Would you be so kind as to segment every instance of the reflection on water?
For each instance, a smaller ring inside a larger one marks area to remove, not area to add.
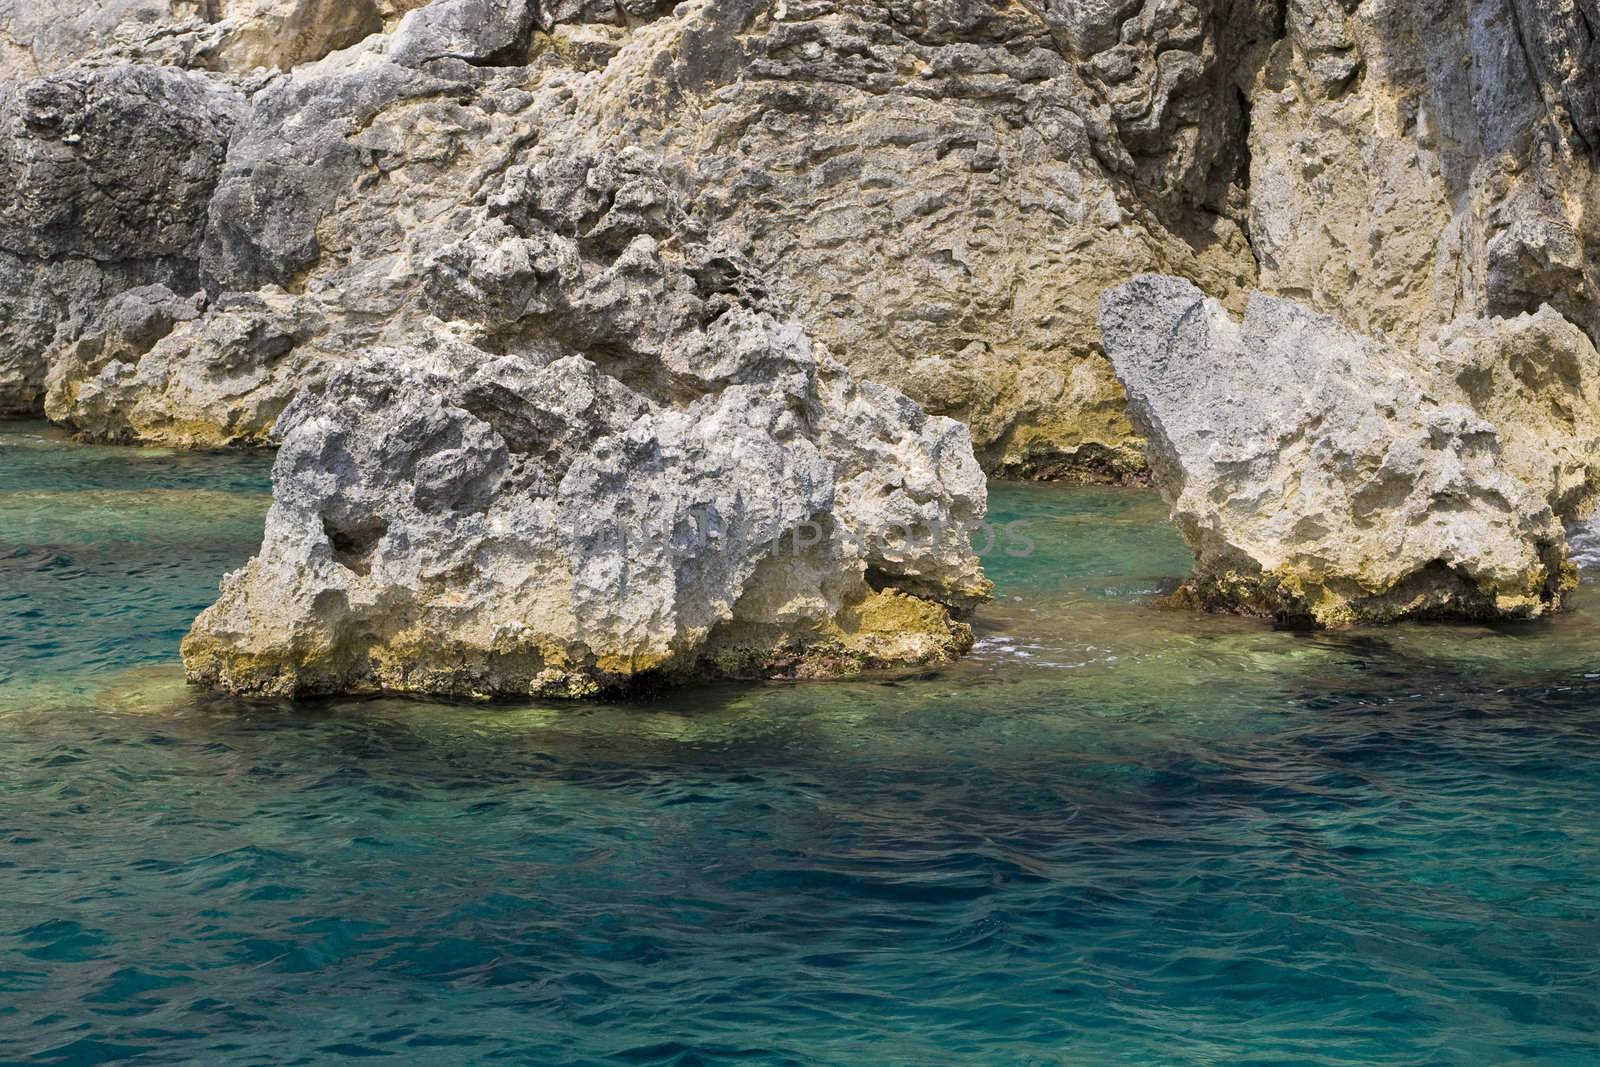
[[[1152,493],[998,486],[996,519],[1026,519],[1036,553],[988,559],[1000,596],[981,616],[976,653],[954,668],[839,683],[686,689],[633,705],[444,705],[393,699],[291,705],[212,698],[183,689],[175,644],[222,574],[253,550],[266,504],[265,459],[84,448],[29,426],[0,436],[0,1063],[91,1063],[144,1054],[153,1062],[321,1063],[383,1054],[424,1063],[1592,1064],[1600,1027],[1600,682],[1591,604],[1552,624],[1301,634],[1234,619],[1199,619],[1150,606],[1188,564]]]

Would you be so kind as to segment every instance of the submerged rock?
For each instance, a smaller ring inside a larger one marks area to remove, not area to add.
[[[1600,356],[1582,333],[1550,310],[1517,319],[1457,322],[1436,341],[1407,350],[1356,333],[1298,303],[1256,294],[1241,324],[1187,281],[1147,275],[1106,293],[1100,313],[1107,351],[1129,395],[1131,419],[1148,436],[1152,470],[1197,561],[1183,595],[1203,607],[1330,624],[1418,617],[1523,618],[1551,611],[1574,581],[1561,526],[1591,508],[1600,482]]]

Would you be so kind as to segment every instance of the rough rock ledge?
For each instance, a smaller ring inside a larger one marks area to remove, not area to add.
[[[1179,599],[1203,607],[1327,625],[1391,621],[1407,617],[1528,618],[1552,611],[1575,581],[1562,527],[1593,510],[1600,447],[1600,355],[1582,332],[1550,308],[1513,318],[1459,319],[1409,351],[1359,334],[1293,301],[1255,294],[1241,324],[1186,280],[1143,275],[1104,294],[1100,315],[1106,350],[1130,397],[1130,418],[1148,440],[1152,471],[1197,562]]]
[[[576,697],[684,676],[824,676],[875,666],[944,662],[970,646],[971,630],[958,616],[989,593],[968,538],[985,511],[985,483],[962,425],[927,415],[892,389],[854,381],[793,326],[735,307],[708,327],[718,343],[688,348],[709,361],[683,370],[674,397],[628,386],[580,355],[496,356],[441,335],[430,350],[380,350],[331,377],[323,393],[304,392],[279,419],[274,501],[259,556],[224,580],[221,600],[198,618],[182,649],[191,681],[238,692],[293,696],[382,690],[470,696],[521,695]]]

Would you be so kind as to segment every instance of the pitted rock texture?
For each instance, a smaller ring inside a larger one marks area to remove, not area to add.
[[[1094,327],[1098,293],[1138,272],[1155,269],[1185,275],[1239,307],[1257,279],[1243,231],[1244,119],[1235,76],[1249,73],[1272,28],[1270,15],[1249,4],[1159,3],[1100,5],[937,0],[925,3],[817,2],[772,4],[716,0],[634,30],[581,103],[598,134],[616,143],[658,143],[673,179],[692,193],[695,212],[724,226],[795,314],[859,375],[894,384],[927,407],[967,421],[987,469],[1019,475],[1121,479],[1145,465]]]
[[[1474,0],[1470,3],[1420,4],[1402,0],[1366,0],[1358,4],[1304,0],[1290,5],[1289,38],[1274,48],[1251,93],[1251,233],[1264,289],[1307,301],[1358,329],[1412,343],[1459,316],[1513,315],[1549,304],[1597,340],[1600,336],[1600,12],[1593,0]]]
[[[78,337],[49,351],[45,412],[52,420],[74,426],[85,438],[120,443],[146,442],[186,448],[265,446],[278,416],[300,390],[319,388],[329,371],[345,362],[356,347],[370,340],[365,331],[352,338],[329,332],[328,317],[311,301],[268,288],[255,293],[230,293],[210,303],[202,292],[183,299],[160,285],[127,291],[110,300]]]
[[[287,69],[351,45],[394,22],[418,0],[42,0],[13,0],[0,6],[0,81],[32,78],[81,64],[104,65],[126,61],[209,70],[241,72],[259,68]]]
[[[884,387],[861,385],[813,349],[799,328],[731,307],[713,327],[734,335],[733,357],[698,377],[725,384],[670,403],[633,390],[580,355],[497,356],[457,343],[432,352],[381,350],[333,376],[322,394],[304,393],[281,419],[273,505],[260,555],[224,581],[220,601],[199,618],[182,646],[191,680],[233,691],[285,695],[380,690],[479,696],[526,694],[573,697],[686,676],[825,676],[876,666],[946,661],[971,644],[971,630],[956,617],[989,589],[966,540],[984,512],[984,482],[960,424],[926,415]]]
[[[1011,475],[1126,479],[1145,464],[1094,324],[1099,292],[1143,271],[1184,275],[1236,312],[1256,287],[1304,301],[1357,329],[1413,344],[1459,316],[1511,315],[1548,305],[1599,337],[1595,171],[1600,103],[1592,0],[1483,0],[1441,7],[1400,0],[918,0],[697,0],[677,6],[660,0],[225,0],[71,0],[52,19],[17,4],[0,21],[35,61],[23,74],[128,58],[222,72],[274,66],[294,73],[235,82],[250,98],[205,221],[204,281],[212,295],[280,286],[293,295],[314,290],[332,332],[378,340],[376,320],[413,302],[432,238],[406,235],[478,204],[483,184],[544,136],[606,150],[647,149],[690,213],[756,268],[771,297],[860,376],[896,385],[928,408],[967,421],[986,469]],[[27,333],[29,353],[0,353],[8,409],[38,410],[42,352],[60,323],[65,343],[87,324],[86,310],[44,277],[11,286],[12,334]],[[125,283],[193,286],[171,263],[89,286],[98,302]]]
[[[33,81],[0,85],[0,413],[39,411],[52,345],[75,338],[106,300],[123,290],[154,283],[191,293],[199,287],[199,254],[211,199],[233,129],[246,108],[240,92],[200,75],[171,69],[126,66],[70,71]]]
[[[1349,503],[1339,521],[1433,525],[1432,486],[1463,478],[1476,511],[1432,584],[1381,571],[1347,586],[1340,556],[1271,603],[1326,620],[1435,612],[1532,614],[1555,602],[1565,578],[1555,526],[1591,506],[1593,439],[1577,410],[1589,402],[1588,354],[1600,330],[1595,167],[1600,144],[1594,0],[1095,0],[351,0],[63,0],[53,20],[0,2],[0,228],[0,413],[42,410],[88,437],[190,446],[256,446],[315,432],[284,414],[316,411],[326,389],[365,404],[376,352],[405,386],[401,408],[454,405],[462,434],[507,432],[453,381],[501,359],[525,377],[576,359],[633,399],[607,393],[695,478],[723,478],[730,459],[690,449],[671,420],[755,385],[830,412],[837,406],[898,426],[945,414],[965,422],[983,468],[1007,475],[1126,480],[1146,473],[1145,449],[1095,322],[1101,293],[1145,271],[1181,276],[1237,315],[1257,289],[1305,304],[1340,350],[1360,349],[1376,388],[1414,389],[1501,430],[1395,424],[1416,449],[1393,501]],[[528,687],[548,668],[553,691],[710,663],[703,611],[675,605],[653,614],[649,642],[558,628],[564,665],[498,675],[480,658],[451,691]],[[808,567],[848,575],[801,624],[759,622],[778,608],[742,608],[750,661],[771,666],[785,642],[821,648],[818,611],[840,624],[860,587],[897,590],[936,615],[962,600],[912,567],[827,550]],[[285,690],[412,684],[358,650],[377,609],[356,607],[324,660],[197,669],[197,676]],[[810,443],[835,473],[827,538],[844,537],[844,432],[825,419],[770,433]],[[593,446],[555,416],[516,410],[558,442],[527,446],[563,465]],[[922,471],[954,444],[898,444],[877,462]],[[208,651],[301,647],[250,643],[245,614]],[[308,567],[311,534],[283,532],[273,551]],[[1528,515],[1490,519],[1496,477]],[[787,589],[794,569],[759,563],[756,588]],[[962,570],[959,537],[922,570]],[[813,353],[812,387],[791,383],[797,348]],[[1283,356],[1255,338],[1248,352],[1281,371]],[[613,671],[612,638],[642,665]],[[1337,547],[1308,525],[1309,558]],[[748,559],[714,580],[738,587]],[[950,503],[946,532],[972,509]],[[299,617],[262,633],[301,634]],[[1290,469],[1256,465],[1269,484]]]
[[[828,675],[879,665],[938,662],[960,653],[972,637],[960,616],[989,592],[969,540],[984,512],[985,485],[964,426],[926,413],[892,388],[856,381],[794,323],[780,318],[748,262],[688,213],[654,157],[637,147],[614,152],[586,141],[567,81],[533,95],[462,63],[408,69],[374,53],[369,62],[383,102],[364,125],[362,146],[394,145],[384,178],[324,216],[297,287],[258,308],[224,296],[197,318],[181,319],[143,354],[104,363],[104,351],[130,349],[115,316],[93,331],[101,338],[62,358],[82,370],[64,378],[59,395],[88,410],[119,388],[161,400],[138,417],[179,423],[181,391],[206,372],[186,369],[212,329],[240,338],[239,376],[267,376],[318,351],[324,386],[303,391],[274,422],[281,443],[267,532],[258,558],[224,582],[221,600],[198,619],[183,648],[191,679],[237,691],[294,695],[370,690],[575,696],[693,675]],[[386,336],[330,343],[330,325],[358,321],[363,304]],[[237,395],[284,396],[276,384]],[[436,211],[417,188],[441,191]],[[462,83],[478,107],[461,104]]]
[[[18,255],[45,257],[81,256],[99,261],[194,254],[202,237],[209,203],[233,128],[245,109],[241,95],[199,74],[131,65],[100,70],[71,72],[0,88],[0,126],[8,135],[0,141],[0,183],[12,191],[0,204],[0,246]]]
[[[1413,351],[1358,334],[1294,302],[1256,294],[1241,324],[1187,281],[1146,275],[1105,294],[1101,317],[1107,351],[1130,395],[1130,415],[1149,440],[1153,472],[1197,561],[1183,597],[1204,607],[1331,625],[1422,617],[1525,618],[1551,611],[1574,581],[1561,525],[1588,512],[1600,484],[1600,356],[1582,333],[1550,309],[1508,320],[1460,320]]]

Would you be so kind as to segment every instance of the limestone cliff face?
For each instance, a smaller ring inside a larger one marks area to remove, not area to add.
[[[1272,25],[1268,12],[1237,4],[1226,17],[1201,4],[1040,5],[980,0],[956,3],[710,3],[650,24],[623,38],[583,108],[612,141],[663,144],[668,167],[693,191],[696,211],[726,223],[784,301],[859,374],[899,385],[925,406],[965,420],[989,469],[1021,475],[1121,477],[1143,468],[1142,455],[1123,414],[1123,399],[1100,352],[1094,317],[1099,292],[1144,269],[1188,275],[1224,298],[1242,299],[1255,282],[1255,265],[1243,234],[1244,118],[1236,77],[1264,47]]]
[[[1088,4],[1049,0],[694,0],[481,0],[73,0],[0,9],[0,79],[98,66],[66,77],[113,79],[119,62],[187,66],[246,98],[240,132],[208,213],[204,282],[213,296],[277,285],[294,298],[295,338],[314,383],[332,348],[369,340],[420,275],[401,238],[400,190],[424,223],[464,207],[482,176],[549,123],[578,123],[591,145],[648,148],[693,215],[717,229],[761,274],[772,295],[857,374],[899,386],[929,409],[965,420],[988,470],[1046,477],[1126,478],[1145,464],[1094,324],[1099,292],[1145,270],[1186,276],[1236,312],[1258,285],[1406,343],[1461,315],[1512,315],[1550,304],[1593,337],[1600,335],[1594,172],[1600,120],[1593,0],[1486,0],[1444,5],[1395,0],[1138,0]],[[84,310],[137,283],[194,291],[193,259],[86,260],[0,236],[8,304],[0,406],[37,410],[57,328],[69,343],[87,326]],[[529,115],[515,97],[562,84],[556,118]],[[119,88],[79,105],[109,117],[126,104]],[[151,436],[144,428],[83,421],[80,429],[108,436]],[[40,128],[13,121],[8,137],[39,142]],[[216,435],[217,440],[260,440],[266,425]],[[299,299],[353,284],[363,295]],[[50,409],[73,422],[64,398]]]
[[[45,2],[14,0],[0,6],[0,80],[31,78],[78,65],[105,65],[125,61],[237,72],[260,68],[284,68],[319,58],[382,30],[425,0],[49,0]]]
[[[103,302],[128,288],[159,282],[190,293],[199,287],[199,254],[210,201],[233,128],[245,114],[246,100],[237,90],[197,74],[166,68],[120,66],[101,69],[76,69],[32,81],[0,84],[0,257],[0,413],[36,411],[40,406],[53,343],[76,336]]]
[[[1305,0],[1290,4],[1289,38],[1273,48],[1252,89],[1250,230],[1264,288],[1308,301],[1357,328],[1411,341],[1460,316],[1514,316],[1549,304],[1596,339],[1600,332],[1600,9],[1592,0],[1474,0],[1470,3],[1424,4],[1401,0],[1368,0],[1356,5]]]
[[[403,19],[379,10],[390,32],[276,78],[227,76],[250,100],[210,204],[203,277],[212,295],[278,286],[292,299],[305,381],[315,384],[330,350],[380,338],[380,321],[414,295],[428,250],[406,232],[469,207],[487,169],[500,167],[549,128],[569,126],[596,148],[647,148],[693,214],[753,265],[774,297],[857,374],[899,386],[927,407],[965,420],[989,469],[1054,477],[1129,477],[1144,466],[1093,324],[1097,293],[1140,269],[1184,274],[1237,303],[1256,280],[1242,228],[1245,114],[1240,89],[1271,35],[1271,8],[1108,10],[946,0],[928,4],[699,2],[469,3],[440,0]],[[222,72],[310,60],[349,40],[309,1],[274,0],[280,24],[318,27],[287,51],[261,47],[247,59],[237,41],[284,40],[263,12],[142,2],[87,5],[72,29],[47,32],[14,15],[42,70],[67,60],[71,38],[91,65],[127,58]],[[71,358],[48,410],[91,435],[198,443],[262,440],[268,426],[236,423],[209,435],[189,416],[128,418],[73,414]],[[7,358],[35,365],[9,407],[36,407],[52,335]],[[191,292],[187,278],[130,278]],[[147,367],[134,392],[165,391]],[[558,104],[536,115],[525,104],[536,95]],[[75,321],[62,339],[68,347],[87,324]],[[255,406],[274,415],[286,396]]]
[[[1553,369],[1600,334],[1600,63],[1595,0],[744,0],[64,0],[52,5],[0,4],[0,413],[40,411],[92,438],[201,446],[264,445],[302,391],[314,397],[384,351],[422,360],[440,335],[492,357],[579,356],[656,405],[692,406],[702,394],[684,385],[727,361],[746,335],[710,331],[725,302],[794,326],[856,381],[874,381],[966,426],[983,469],[1010,475],[1117,480],[1146,474],[1145,449],[1096,323],[1100,294],[1148,271],[1183,278],[1237,316],[1255,291],[1294,302],[1409,364],[1401,377],[1431,381],[1446,361],[1420,352],[1491,352],[1483,366]],[[1507,442],[1515,413],[1494,412],[1501,372],[1478,369],[1456,385]],[[1588,500],[1585,444],[1570,445],[1559,495]],[[1514,391],[1536,408],[1543,385],[1519,369]]]

